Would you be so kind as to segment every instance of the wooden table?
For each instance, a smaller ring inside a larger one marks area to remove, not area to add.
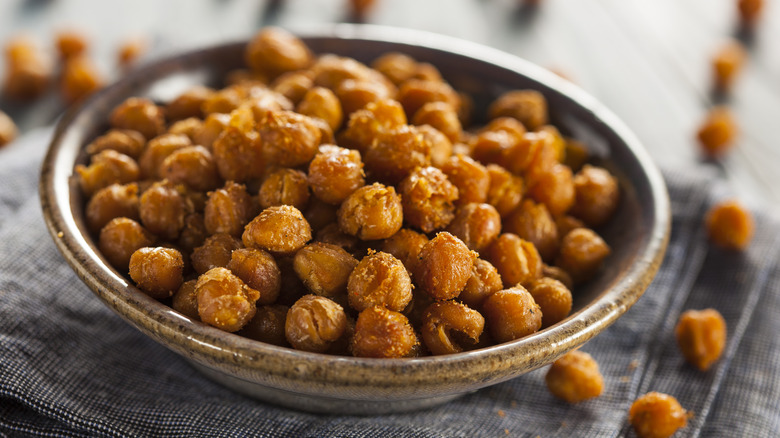
[[[695,132],[712,100],[709,91],[711,82],[710,59],[716,47],[736,32],[736,0],[543,0],[538,8],[523,7],[517,0],[379,0],[364,21],[369,23],[412,28],[449,35],[491,46],[562,72],[609,107],[633,129],[660,167],[691,166],[715,166],[738,194],[754,206],[775,207],[780,199],[780,185],[773,180],[780,174],[780,144],[777,133],[780,114],[780,51],[771,41],[780,41],[780,3],[766,0],[765,13],[751,43],[749,60],[728,102],[742,126],[737,148],[717,164],[702,161],[695,139]],[[21,32],[31,35],[52,52],[54,35],[62,29],[78,29],[91,37],[91,55],[105,73],[114,78],[120,76],[116,66],[117,45],[130,37],[143,36],[151,41],[150,58],[188,49],[249,36],[262,26],[272,24],[299,30],[314,24],[347,21],[346,0],[164,0],[3,0],[0,4],[0,44]],[[23,131],[51,124],[64,108],[54,92],[27,106],[0,100],[0,108],[15,118]],[[0,72],[5,70],[4,60],[0,60]]]

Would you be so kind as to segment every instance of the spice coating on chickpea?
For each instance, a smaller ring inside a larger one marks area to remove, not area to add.
[[[184,225],[184,220],[187,213],[187,206],[183,197],[172,185],[166,181],[155,183],[142,194],[140,198],[139,210],[141,221],[149,231],[162,238],[172,240],[176,239]]]
[[[541,276],[542,266],[542,260],[536,248],[531,242],[524,240],[512,233],[503,233],[485,250],[484,257],[497,268],[506,288],[521,284],[526,285]]]
[[[123,273],[128,272],[129,262],[133,253],[140,248],[150,246],[154,241],[154,235],[147,230],[140,224],[134,220],[124,217],[117,217],[108,222],[101,230],[98,241],[98,246],[101,252],[108,260],[114,268]]]
[[[340,103],[344,113],[348,115],[367,106],[370,103],[386,99],[395,97],[396,90],[385,83],[366,80],[361,80],[347,79],[342,81],[334,91]]]
[[[691,414],[685,410],[673,396],[656,392],[650,392],[635,400],[629,410],[629,421],[637,435],[641,438],[667,438],[673,436],[678,429],[685,427]]]
[[[447,175],[448,180],[458,188],[458,204],[461,205],[471,202],[481,203],[486,201],[490,185],[490,177],[486,168],[471,158],[460,154],[449,158],[440,169]]]
[[[458,299],[471,308],[479,310],[483,302],[489,295],[502,289],[503,283],[497,269],[489,262],[478,257],[475,262],[470,276],[464,288],[459,294]]]
[[[603,378],[599,370],[598,363],[587,353],[577,350],[572,350],[554,362],[549,368],[545,377],[545,381],[550,392],[555,396],[569,403],[576,403],[599,396],[603,391]]]
[[[256,301],[258,305],[272,304],[276,301],[279,295],[281,286],[281,273],[274,258],[268,253],[262,250],[250,248],[240,248],[232,251],[229,262],[225,266],[245,283],[247,287],[257,291],[258,297]]]
[[[341,133],[338,143],[347,147],[357,149],[362,155],[369,149],[374,139],[379,133],[398,129],[406,124],[407,119],[402,107],[397,101],[390,99],[369,103],[366,107],[351,114],[347,126]]]
[[[285,335],[287,340],[295,349],[314,352],[324,352],[345,333],[347,325],[347,318],[342,307],[330,299],[322,296],[312,295],[305,295],[295,302],[287,313],[285,325]]]
[[[352,348],[354,355],[358,357],[397,358],[410,356],[418,342],[415,333],[406,316],[398,312],[389,310],[382,306],[375,306],[364,310],[360,313],[356,322]]]
[[[332,204],[340,204],[351,194],[365,183],[363,168],[360,152],[331,145],[322,145],[309,165],[308,172],[308,180],[312,191],[316,197],[324,202]]]
[[[697,132],[697,137],[701,149],[707,157],[714,158],[719,158],[732,149],[738,129],[736,122],[733,117],[730,110],[724,106],[718,106],[709,111]]]
[[[131,157],[112,150],[104,150],[92,156],[90,166],[78,165],[74,168],[78,176],[78,180],[83,193],[89,197],[98,191],[112,184],[127,184],[138,180],[140,176],[140,170],[137,163]]]
[[[404,219],[411,225],[427,233],[444,228],[451,222],[455,215],[455,202],[458,198],[458,189],[450,182],[445,174],[440,169],[433,167],[423,167],[415,170],[400,183],[399,187],[402,197]]]
[[[457,353],[472,348],[479,340],[485,325],[485,319],[480,313],[463,304],[453,301],[433,302],[425,311],[422,322],[421,334],[424,344],[433,355],[440,355]]]
[[[85,218],[89,228],[93,233],[97,233],[111,220],[118,217],[126,217],[135,220],[139,220],[139,208],[138,185],[135,183],[125,185],[113,184],[97,192],[88,202],[85,211]]]
[[[321,138],[321,132],[316,123],[309,117],[289,111],[267,111],[258,122],[258,129],[263,145],[263,150],[268,164],[275,164],[282,167],[294,167],[306,164],[313,158],[317,151]]]
[[[717,310],[710,308],[702,310],[689,310],[681,314],[675,329],[675,334],[680,351],[686,360],[701,371],[706,371],[719,359],[725,347],[727,336],[726,322],[723,317]]]
[[[315,242],[300,249],[294,256],[293,265],[295,272],[307,288],[312,293],[332,298],[347,291],[347,283],[353,270],[358,264],[358,260],[345,250],[337,245],[319,242]]]
[[[396,184],[418,167],[428,166],[430,162],[430,144],[426,142],[423,136],[414,126],[402,126],[395,130],[378,133],[374,140],[365,153],[364,158],[367,173],[378,181],[388,184]]]
[[[411,229],[403,228],[396,233],[382,242],[380,249],[384,252],[389,253],[401,261],[410,274],[414,271],[414,267],[417,261],[418,255],[423,246],[428,242],[428,237]]]
[[[202,245],[195,247],[191,255],[191,261],[193,268],[197,273],[202,274],[211,269],[217,267],[227,267],[231,259],[233,251],[242,247],[241,241],[234,237],[223,233],[217,233],[206,238]]]
[[[607,222],[613,215],[617,208],[620,195],[618,181],[606,169],[586,164],[574,177],[575,195],[575,200],[570,212],[571,215],[581,220],[590,227],[597,227]]]
[[[165,128],[165,122],[163,112],[161,108],[154,104],[151,100],[143,98],[131,97],[111,111],[109,118],[111,126],[118,129],[128,129],[137,131],[144,135],[147,140],[155,137],[163,133]]]
[[[445,102],[451,105],[454,109],[458,109],[460,105],[459,97],[449,84],[440,80],[410,79],[400,85],[398,93],[398,100],[405,110],[407,117],[411,119],[418,110],[428,103],[435,102]]]
[[[307,46],[297,37],[283,29],[275,27],[267,27],[255,35],[246,47],[245,60],[248,66],[255,71],[261,72],[274,77],[286,72],[304,69],[311,64],[313,57]]]
[[[542,310],[542,328],[548,327],[561,321],[567,317],[571,311],[573,300],[571,292],[563,283],[553,278],[543,277],[533,282],[528,290]]]
[[[223,188],[210,192],[204,210],[204,224],[209,234],[224,233],[239,237],[243,232],[245,227],[256,212],[256,208],[251,197],[247,192],[244,185],[228,181]]]
[[[136,131],[130,130],[122,130],[112,129],[103,135],[98,137],[89,144],[85,149],[88,154],[93,155],[105,149],[111,149],[128,156],[134,159],[138,159],[141,155],[146,145],[146,140],[141,134]]]
[[[197,279],[193,279],[182,283],[178,290],[172,295],[171,307],[178,312],[195,320],[199,320],[197,297],[196,289]]]
[[[749,245],[754,233],[755,226],[753,218],[750,212],[737,201],[730,200],[719,203],[713,206],[708,212],[706,218],[706,226],[708,233],[709,239],[716,244],[726,249],[733,250],[743,250]]]
[[[410,277],[402,262],[390,254],[382,252],[372,252],[359,262],[349,276],[347,289],[350,306],[359,312],[374,306],[383,306],[391,310],[400,312],[408,305],[412,298],[412,285]]]
[[[160,177],[167,179],[175,184],[183,184],[196,191],[205,191],[212,190],[221,185],[221,181],[216,164],[212,155],[207,149],[202,146],[187,146],[173,152],[164,159],[159,168]]]
[[[149,247],[143,247],[134,252],[130,258],[129,265],[129,272],[130,276],[140,289],[150,296],[159,299],[170,297],[178,290],[183,281],[183,273],[184,263],[181,253],[175,249],[159,247],[155,248]]]
[[[296,111],[301,114],[312,117],[316,117],[325,121],[332,130],[336,130],[341,126],[344,116],[339,98],[335,95],[333,91],[323,87],[313,87],[306,92],[301,100],[296,107]]]
[[[395,191],[394,187],[377,183],[363,187],[352,193],[342,204],[338,211],[338,220],[339,226],[343,232],[357,237],[362,240],[372,240],[388,238],[397,232],[401,227],[404,219],[401,198]]]
[[[564,165],[556,164],[549,171],[541,173],[537,177],[534,185],[529,188],[528,194],[535,200],[545,205],[553,216],[559,216],[567,212],[575,202],[575,191],[572,172],[570,168]]]
[[[460,239],[466,244],[469,249],[479,252],[485,249],[497,238],[501,231],[502,225],[500,216],[494,207],[488,204],[482,203],[469,203],[459,208],[453,220],[451,221],[446,230]]]
[[[547,103],[543,95],[537,91],[533,90],[519,90],[508,92],[503,94],[490,105],[488,112],[491,118],[506,117],[512,117],[518,120],[528,129],[535,130],[548,122]]]
[[[201,321],[225,331],[232,332],[238,331],[254,317],[256,310],[257,291],[247,287],[242,281],[229,270],[221,267],[217,267],[210,270],[200,276],[196,284],[196,290],[198,305],[198,311]]]
[[[520,206],[507,216],[504,222],[504,231],[518,235],[521,238],[534,244],[543,260],[548,262],[553,260],[558,250],[559,237],[557,228],[552,216],[548,210],[545,204],[535,202],[529,199],[526,199],[521,202]]]
[[[138,160],[143,178],[159,178],[161,174],[161,168],[165,159],[176,151],[191,145],[191,140],[185,135],[165,133],[150,140]]]
[[[555,265],[565,270],[572,278],[575,284],[580,284],[592,278],[600,267],[604,259],[609,255],[611,251],[609,247],[603,239],[590,229],[584,228],[577,228],[568,233],[562,240],[559,253],[555,261]]]
[[[462,127],[457,113],[449,103],[445,102],[431,102],[422,106],[413,116],[412,121],[416,126],[429,125],[441,132],[453,143],[459,142],[462,134]]]
[[[527,290],[519,285],[515,287],[498,291],[488,296],[482,303],[482,313],[486,320],[490,333],[496,342],[501,343],[521,338],[536,332],[541,328],[542,320],[542,314],[541,309]]]
[[[477,254],[469,249],[460,239],[447,232],[441,232],[424,245],[420,251],[414,272],[415,282],[425,293],[438,300],[444,300],[456,298],[469,280]]]
[[[305,209],[310,197],[309,186],[306,174],[299,170],[283,168],[276,171],[267,176],[260,188],[258,195],[259,203],[262,208],[267,208],[272,206],[287,205],[293,206],[301,210]]]
[[[298,209],[291,206],[284,205],[266,208],[245,227],[242,237],[243,242],[246,247],[264,249],[276,255],[292,255],[312,239],[311,227]]]
[[[494,206],[502,218],[505,217],[515,209],[520,203],[522,199],[524,191],[524,184],[522,178],[511,173],[502,167],[496,164],[489,164],[486,168],[489,174],[490,182],[487,194],[486,202]]]

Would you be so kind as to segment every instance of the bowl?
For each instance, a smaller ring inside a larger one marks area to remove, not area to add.
[[[234,390],[270,403],[312,412],[350,414],[379,414],[422,409],[518,376],[549,363],[597,335],[627,311],[645,291],[662,262],[670,230],[670,206],[663,178],[635,136],[604,106],[572,84],[522,59],[473,43],[422,32],[363,25],[335,25],[300,35],[315,53],[335,53],[367,62],[388,51],[400,51],[437,66],[453,87],[473,95],[478,110],[506,90],[532,88],[542,92],[548,100],[552,122],[565,133],[586,142],[598,162],[619,178],[623,197],[615,216],[600,232],[613,250],[597,278],[576,290],[572,314],[562,322],[524,338],[483,349],[443,356],[397,359],[378,359],[331,356],[278,347],[224,332],[184,316],[141,292],[102,257],[84,222],[84,201],[74,177],[74,165],[87,161],[83,146],[108,128],[107,113],[129,96],[145,96],[164,103],[197,83],[220,87],[226,72],[243,66],[244,42],[231,43],[170,57],[142,67],[90,98],[81,107],[66,114],[58,124],[41,170],[40,196],[46,224],[59,250],[80,278],[111,309],[148,336],[182,356],[208,377]]]

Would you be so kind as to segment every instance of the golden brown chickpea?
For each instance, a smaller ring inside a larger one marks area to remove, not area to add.
[[[182,283],[178,290],[172,297],[171,307],[178,312],[186,316],[195,320],[199,320],[197,297],[196,289],[197,279],[193,279]]]
[[[708,370],[720,357],[725,347],[727,336],[726,322],[722,316],[717,310],[710,308],[702,310],[689,310],[680,315],[675,331],[677,342],[683,356],[688,362],[702,371]]]
[[[4,112],[0,109],[0,148],[11,142],[16,138],[18,134],[18,130],[16,125],[10,117]]]
[[[146,145],[146,140],[141,134],[136,131],[128,130],[110,130],[105,134],[97,138],[86,147],[86,152],[91,155],[96,154],[106,149],[110,149],[129,156],[134,159],[138,159],[141,155]]]
[[[315,197],[309,200],[310,201],[304,215],[306,219],[310,224],[315,233],[320,231],[327,226],[333,224],[338,230],[337,219],[337,215],[338,205],[328,204]],[[310,187],[311,185],[311,177],[309,177]]]
[[[56,36],[55,45],[59,55],[62,60],[67,60],[73,57],[84,54],[88,47],[88,42],[86,36],[79,32],[74,30],[67,30],[58,33]]]
[[[342,110],[342,104],[333,91],[323,87],[313,87],[307,91],[303,98],[296,106],[296,111],[301,114],[322,119],[329,125],[332,130],[336,130],[340,127],[343,120],[344,113]]]
[[[502,280],[496,268],[488,261],[478,258],[475,262],[471,274],[464,288],[457,298],[470,307],[476,309],[480,309],[485,298],[491,294],[500,290],[503,288]]]
[[[416,129],[423,137],[423,141],[430,145],[430,161],[432,166],[441,168],[447,161],[453,153],[454,147],[451,141],[441,132],[429,125],[416,126]]]
[[[174,122],[168,129],[169,134],[185,135],[194,143],[198,133],[202,130],[204,122],[200,119],[192,117]]]
[[[403,228],[392,236],[388,238],[381,243],[381,251],[388,253],[401,261],[409,273],[413,272],[420,251],[424,245],[428,242],[428,238],[422,234],[407,228]]]
[[[367,172],[373,178],[387,184],[397,184],[416,168],[428,166],[431,160],[431,145],[425,141],[424,136],[413,126],[406,125],[391,131],[379,132],[374,141],[365,153],[364,159]]]
[[[339,84],[335,91],[344,113],[348,115],[356,111],[365,107],[370,103],[392,98],[395,98],[395,90],[390,88],[386,83],[373,81],[346,79]]]
[[[125,217],[117,217],[109,222],[101,229],[98,242],[98,246],[101,252],[108,260],[113,267],[123,274],[128,272],[130,258],[134,252],[140,248],[152,245],[154,241],[154,235],[152,234],[136,221]]]
[[[183,281],[183,271],[184,265],[183,258],[180,252],[174,249],[161,247],[144,247],[135,251],[132,255],[129,262],[129,275],[141,290],[151,297],[158,299],[167,298],[173,295],[179,288]]]
[[[458,154],[449,158],[440,169],[447,175],[449,181],[458,188],[458,204],[463,205],[470,203],[481,203],[486,201],[490,183],[490,177],[486,168],[471,158],[463,155]]]
[[[715,54],[712,61],[713,75],[713,80],[715,89],[722,92],[728,92],[733,86],[744,65],[747,54],[741,43],[735,40],[730,40],[721,46]]]
[[[558,164],[558,152],[555,145],[555,137],[547,131],[537,131],[539,132],[527,133],[522,137],[536,143],[537,147],[531,147],[532,153],[527,167],[524,171],[523,176],[529,189],[539,184],[541,179],[547,174],[551,173]]]
[[[458,94],[445,82],[437,80],[409,79],[400,85],[398,93],[398,100],[403,107],[409,119],[412,119],[416,112],[426,104],[433,102],[443,102],[448,103],[451,107],[457,111],[460,105],[460,100]]]
[[[342,307],[328,298],[316,295],[305,295],[293,304],[286,316],[285,333],[287,341],[297,350],[316,352],[324,352],[345,333],[347,325],[346,315]]]
[[[145,53],[148,48],[148,42],[145,38],[136,36],[126,40],[120,45],[117,56],[119,65],[124,68],[127,68],[133,64]]]
[[[141,174],[145,178],[157,179],[161,178],[161,168],[165,159],[178,150],[192,145],[191,140],[186,135],[166,133],[150,140],[139,158],[139,166],[141,170]]]
[[[146,228],[156,235],[164,239],[175,240],[183,227],[188,208],[184,198],[171,184],[165,181],[155,183],[140,196],[139,210],[141,221]]]
[[[277,27],[266,27],[256,34],[248,44],[245,54],[245,61],[252,70],[263,73],[271,77],[275,77],[290,71],[305,69],[312,63],[313,58],[310,51],[303,41],[287,31]]]
[[[309,89],[315,86],[312,77],[312,73],[308,71],[294,71],[279,76],[270,86],[272,90],[284,96],[294,104],[298,104],[303,98]]]
[[[435,299],[440,300],[446,300],[456,298],[469,280],[477,254],[469,249],[460,239],[447,232],[440,232],[435,237],[425,244],[420,251],[414,272],[415,282],[422,290]]]
[[[502,233],[486,250],[483,256],[495,266],[501,276],[505,287],[511,287],[520,284],[527,285],[541,276],[542,266],[542,260],[536,248],[531,242],[524,240],[512,233]]]
[[[571,169],[564,165],[556,164],[549,171],[540,173],[535,180],[534,185],[529,187],[528,194],[535,200],[545,205],[552,216],[558,216],[567,212],[571,207],[575,200],[575,191],[573,181],[573,177]]]
[[[551,142],[553,149],[555,153],[554,157],[556,162],[560,163],[564,160],[566,152],[566,140],[560,132],[555,126],[551,125],[544,125],[538,129],[539,132],[543,132],[551,137]]]
[[[266,159],[265,160],[261,139],[257,132],[242,132],[232,127],[226,127],[213,142],[213,153],[219,174],[223,180],[242,182],[262,177],[265,169]]]
[[[354,255],[359,253],[365,249],[362,241],[357,237],[344,233],[336,222],[323,227],[316,235],[316,241],[335,245]]]
[[[315,196],[326,203],[339,204],[356,190],[364,185],[363,163],[359,151],[347,149],[332,145],[323,145],[319,147],[319,151],[309,165],[308,181]]]
[[[599,269],[603,261],[611,252],[609,247],[600,236],[591,230],[586,228],[578,228],[571,231],[565,236],[561,242],[559,253],[555,261],[555,264],[565,270],[572,278],[575,284],[580,284],[590,279]]]
[[[245,89],[240,86],[234,85],[214,92],[204,99],[201,105],[201,112],[205,115],[216,113],[220,113],[227,114],[238,108],[244,100],[248,97]]]
[[[368,256],[364,257],[355,267],[349,276],[347,285],[349,303],[352,308],[360,312],[374,306],[383,306],[390,310],[400,312],[408,305],[412,298],[412,284],[409,274],[401,261],[388,253],[380,252],[369,252]]]
[[[397,52],[388,52],[375,60],[370,66],[381,73],[397,86],[403,82],[413,77],[417,71],[418,65],[417,61],[407,55]]]
[[[250,221],[257,211],[251,196],[248,194],[244,185],[228,181],[223,188],[210,192],[204,211],[204,224],[209,234],[224,233],[237,237],[242,235],[245,226]]]
[[[450,182],[445,174],[440,169],[433,167],[424,167],[416,169],[400,183],[399,187],[402,197],[404,219],[411,225],[420,229],[426,233],[446,227],[455,216],[455,208],[454,203],[458,198],[458,189]]]
[[[559,238],[556,225],[545,204],[535,202],[529,199],[525,199],[521,203],[519,207],[508,216],[504,222],[504,231],[518,235],[522,239],[529,241],[534,244],[543,260],[549,262],[554,258],[558,250]]]
[[[697,132],[697,136],[701,150],[708,158],[719,158],[733,148],[736,135],[738,134],[738,127],[729,109],[724,106],[718,106],[709,111]]]
[[[379,83],[386,83],[389,87],[391,84],[384,76],[365,65],[352,58],[342,57],[330,54],[326,54],[319,57],[311,69],[314,75],[314,84],[334,90],[338,89],[341,83],[347,80],[367,81],[371,81]]]
[[[491,104],[488,110],[490,118],[505,117],[513,117],[519,121],[530,130],[534,130],[548,123],[547,103],[545,98],[540,92],[533,90],[517,90],[507,92],[502,95]]]
[[[583,142],[570,138],[565,138],[565,156],[563,162],[563,164],[569,167],[574,172],[579,171],[589,158],[589,153],[588,149]]]
[[[720,246],[727,249],[734,250],[743,250],[749,245],[754,233],[755,226],[751,213],[736,201],[732,200],[722,202],[715,205],[709,210],[706,219],[706,226],[710,240]]]
[[[131,157],[109,149],[99,152],[91,157],[91,162],[90,166],[78,165],[74,168],[78,175],[80,187],[86,196],[90,197],[99,190],[114,184],[125,184],[137,181],[140,176],[140,170],[138,165]]]
[[[131,97],[112,110],[109,117],[111,126],[118,129],[130,129],[140,132],[148,140],[164,133],[165,129],[165,122],[163,112],[161,108],[154,104],[151,100],[143,98]]]
[[[450,103],[444,102],[430,102],[422,106],[413,116],[412,121],[415,125],[429,125],[441,132],[453,143],[460,142],[462,134],[462,127],[457,113]]]
[[[585,224],[580,220],[572,216],[568,215],[563,215],[555,218],[555,224],[558,231],[558,235],[559,239],[563,239],[563,237],[571,231],[577,228],[586,228]]]
[[[507,131],[501,130],[495,131],[487,130],[477,134],[469,139],[470,155],[476,160],[484,164],[494,164],[506,161],[503,156],[520,141],[521,137]]]
[[[301,210],[305,208],[309,200],[309,186],[306,174],[298,170],[292,169],[282,168],[268,175],[261,185],[258,196],[260,205],[263,208],[281,205],[291,205]]]
[[[242,239],[245,247],[263,249],[275,255],[292,255],[312,239],[311,227],[297,208],[290,206],[284,205],[266,208],[245,227]]]
[[[359,315],[355,327],[355,332],[352,346],[353,354],[358,357],[394,358],[407,357],[411,355],[418,341],[413,329],[408,320],[403,314],[387,309],[382,306],[375,306],[362,311]]]
[[[282,305],[265,305],[263,306],[258,306],[254,317],[240,330],[239,335],[270,344],[279,346],[288,347],[290,346],[285,337],[285,320],[290,307]]]
[[[216,267],[201,275],[198,279],[196,285],[196,291],[198,306],[198,311],[201,321],[225,331],[236,332],[246,325],[254,316],[256,312],[257,291],[247,287],[243,282],[228,269],[220,267]]]
[[[397,101],[391,100],[384,100],[368,104],[364,109],[353,112],[350,116],[346,128],[340,132],[339,139],[339,144],[350,148],[357,149],[363,155],[372,144],[378,133],[397,129],[405,125],[407,120],[402,107]]]
[[[385,186],[379,183],[375,183],[369,186],[365,186],[352,193],[342,204],[338,212],[338,221],[340,229],[347,234],[355,236],[362,240],[369,240],[384,239],[393,235],[401,228],[404,216],[401,204],[401,198],[392,186]]]
[[[573,350],[556,360],[549,368],[545,377],[545,381],[550,392],[555,396],[569,403],[575,403],[597,397],[603,392],[603,378],[599,370],[597,362],[587,353],[577,350]]]
[[[306,164],[312,159],[317,152],[321,137],[321,131],[310,117],[288,111],[268,111],[258,123],[258,128],[268,163],[284,167],[294,167]]]
[[[421,331],[422,339],[429,351],[434,355],[454,354],[474,348],[479,340],[485,325],[485,319],[480,313],[463,304],[453,301],[433,302],[425,311],[422,322]]]
[[[617,179],[605,169],[589,165],[585,165],[574,177],[575,195],[575,201],[570,211],[571,215],[581,220],[590,227],[596,227],[601,225],[611,218],[617,207],[620,195]]]
[[[490,183],[487,195],[486,202],[494,206],[502,218],[505,217],[511,213],[520,204],[524,191],[524,184],[522,178],[514,175],[499,165],[494,164],[490,164],[486,167],[490,179]]]
[[[631,406],[629,410],[629,421],[639,438],[668,438],[675,434],[677,430],[686,426],[690,413],[685,410],[673,396],[656,392],[650,392],[638,398]]]
[[[60,91],[66,103],[71,104],[78,102],[103,87],[105,83],[105,81],[98,69],[91,60],[84,56],[76,56],[68,59],[65,63],[61,74],[60,85]]]
[[[454,218],[447,227],[447,231],[451,233],[463,241],[470,249],[478,252],[484,250],[500,234],[502,225],[500,216],[494,207],[488,204],[480,203],[469,203],[459,208]]]
[[[562,283],[565,287],[571,291],[573,287],[573,281],[570,275],[564,270],[556,266],[552,266],[543,264],[542,271],[542,276],[548,278],[556,280]]]
[[[263,113],[270,111],[292,111],[294,108],[294,104],[284,96],[278,93],[268,89],[263,85],[251,85],[243,84],[239,86],[244,88],[243,92],[247,95],[246,99],[238,108],[245,107],[252,110],[256,119],[261,121]]]
[[[6,46],[7,73],[3,87],[4,94],[12,99],[21,100],[27,100],[36,98],[42,95],[48,87],[52,72],[52,65],[35,43],[25,37],[20,37],[12,40]]]
[[[521,338],[536,332],[541,328],[542,313],[540,308],[531,295],[526,289],[519,285],[512,288],[498,291],[490,295],[482,302],[482,313],[486,320],[490,333],[496,342],[502,343]]]
[[[743,27],[749,29],[753,27],[761,16],[764,6],[764,0],[738,0],[737,4],[738,8],[740,22]]]
[[[546,328],[559,322],[566,318],[571,311],[573,299],[570,290],[561,282],[552,278],[542,277],[532,283],[528,290],[533,297],[535,302],[540,306],[542,313],[542,328]]]
[[[192,138],[192,142],[203,146],[210,150],[217,155],[217,151],[212,149],[216,141],[228,126],[231,118],[229,114],[223,114],[215,113],[207,116],[204,120],[199,130],[194,135]],[[234,179],[232,178],[225,178],[223,174],[223,178],[228,179]],[[258,137],[255,132],[255,137]]]
[[[227,267],[232,257],[232,252],[242,247],[241,241],[234,237],[227,234],[217,233],[206,238],[202,245],[194,249],[191,256],[192,265],[196,272],[202,274],[211,269],[217,267]]]
[[[166,117],[169,121],[177,121],[193,117],[199,118],[203,118],[205,114],[201,109],[205,101],[212,97],[215,92],[213,89],[203,86],[194,86],[183,93],[166,105],[165,109]]]
[[[319,242],[315,242],[300,249],[294,256],[293,265],[295,272],[310,292],[331,298],[346,292],[350,274],[359,263],[352,255],[337,245]]]
[[[85,217],[88,227],[93,233],[97,233],[111,220],[118,217],[126,217],[137,221],[140,219],[139,214],[138,184],[133,183],[125,185],[113,184],[97,192],[89,201],[85,210]]]
[[[184,254],[191,254],[194,249],[202,245],[208,236],[202,213],[190,213],[185,218],[185,223],[180,235],[177,244],[181,247]]]
[[[225,77],[225,84],[228,86],[233,86],[235,85],[246,88],[265,87],[269,82],[268,77],[263,73],[253,71],[246,69],[236,69],[227,73]]]
[[[255,290],[258,296],[256,303],[262,305],[272,304],[276,301],[280,293],[281,281],[281,273],[273,257],[265,251],[251,248],[240,248],[232,251],[229,262],[226,267],[244,282],[248,288]]]
[[[551,140],[553,138],[547,134],[535,132],[528,132],[517,138],[512,134],[506,134],[509,138],[509,143],[498,151],[498,155],[495,161],[502,166],[511,172],[517,174],[521,174],[525,177],[529,187],[532,183],[527,180],[527,174],[532,168],[536,167],[540,164],[553,164],[541,162],[537,157],[546,158],[551,158],[554,151]],[[539,154],[543,149],[547,149],[545,154]],[[538,172],[539,168],[534,171]]]
[[[176,184],[184,184],[188,187],[196,191],[206,191],[214,189],[220,186],[222,182],[216,164],[212,155],[207,149],[202,146],[188,146],[176,150],[166,157],[161,164],[159,168],[160,177],[166,179]]]

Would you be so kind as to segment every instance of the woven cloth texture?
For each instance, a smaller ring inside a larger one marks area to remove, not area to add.
[[[552,397],[544,385],[545,368],[470,394],[435,408],[413,413],[375,417],[314,415],[276,407],[236,394],[202,376],[183,359],[140,333],[103,305],[73,273],[55,247],[44,226],[37,193],[38,169],[52,131],[44,130],[29,134],[0,152],[0,436],[159,436],[442,437],[518,436],[523,437],[594,437],[633,436],[626,414],[633,399],[650,390],[672,394],[695,415],[677,436],[780,436],[780,298],[780,221],[756,210],[757,232],[749,249],[741,253],[724,251],[709,245],[701,222],[708,206],[724,196],[714,172],[696,169],[665,172],[673,209],[673,231],[664,264],[647,292],[621,319],[582,348],[597,360],[606,382],[601,397],[571,406]],[[706,373],[687,365],[679,354],[673,334],[678,315],[686,309],[716,307],[726,319],[730,336],[723,357]]]

